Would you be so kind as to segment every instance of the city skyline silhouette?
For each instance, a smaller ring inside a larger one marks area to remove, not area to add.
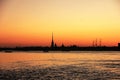
[[[120,80],[120,22],[120,0],[0,0],[0,80]]]
[[[117,46],[111,46],[113,47],[106,46],[102,46],[101,42],[101,38],[98,44],[97,38],[94,42],[93,40],[93,45],[89,46],[86,46],[82,47],[84,46],[79,46],[72,44],[68,46],[64,45],[64,43],[61,44],[61,46],[57,46],[57,44],[54,40],[54,35],[52,32],[51,38],[51,42],[50,46],[40,46],[42,45],[36,46],[27,46],[23,47],[19,46],[13,48],[9,47],[4,47],[0,48],[0,51],[10,52],[15,51],[41,51],[45,52],[52,51],[120,51],[120,43],[116,43],[119,45]]]

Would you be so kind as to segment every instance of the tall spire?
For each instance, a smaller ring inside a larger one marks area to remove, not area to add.
[[[51,48],[54,48],[54,44],[53,33],[52,34],[52,39],[51,44]]]
[[[52,34],[52,42],[54,42],[53,37],[53,31]]]
[[[102,44],[102,40],[100,38],[100,45],[99,45],[101,48]]]
[[[97,38],[95,41],[95,47],[97,47]]]
[[[93,40],[92,46],[95,47],[95,42]]]

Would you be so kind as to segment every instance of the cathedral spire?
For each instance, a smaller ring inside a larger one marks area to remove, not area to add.
[[[54,41],[53,32],[52,35],[52,39],[51,44],[51,48],[54,48]]]
[[[52,35],[52,42],[54,42],[53,37],[53,32]]]

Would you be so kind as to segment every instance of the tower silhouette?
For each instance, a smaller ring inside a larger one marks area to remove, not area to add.
[[[53,33],[52,34],[52,39],[51,44],[51,48],[54,48],[55,44],[54,45]]]
[[[93,40],[92,46],[95,47],[95,42]]]
[[[99,45],[101,48],[102,44],[102,40],[100,38],[100,45]]]
[[[95,46],[96,48],[98,46],[97,42],[98,44],[97,38],[95,42]]]

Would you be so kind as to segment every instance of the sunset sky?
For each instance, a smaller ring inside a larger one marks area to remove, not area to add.
[[[51,39],[52,33],[53,31],[54,36],[54,40],[59,46],[63,43],[66,45],[70,45],[74,44],[80,46],[91,46],[93,41],[93,40],[100,39],[102,40],[102,45],[111,46],[116,46],[119,41],[120,43],[120,0],[0,0],[0,47],[5,47],[5,46],[9,47],[18,46],[50,46]]]

